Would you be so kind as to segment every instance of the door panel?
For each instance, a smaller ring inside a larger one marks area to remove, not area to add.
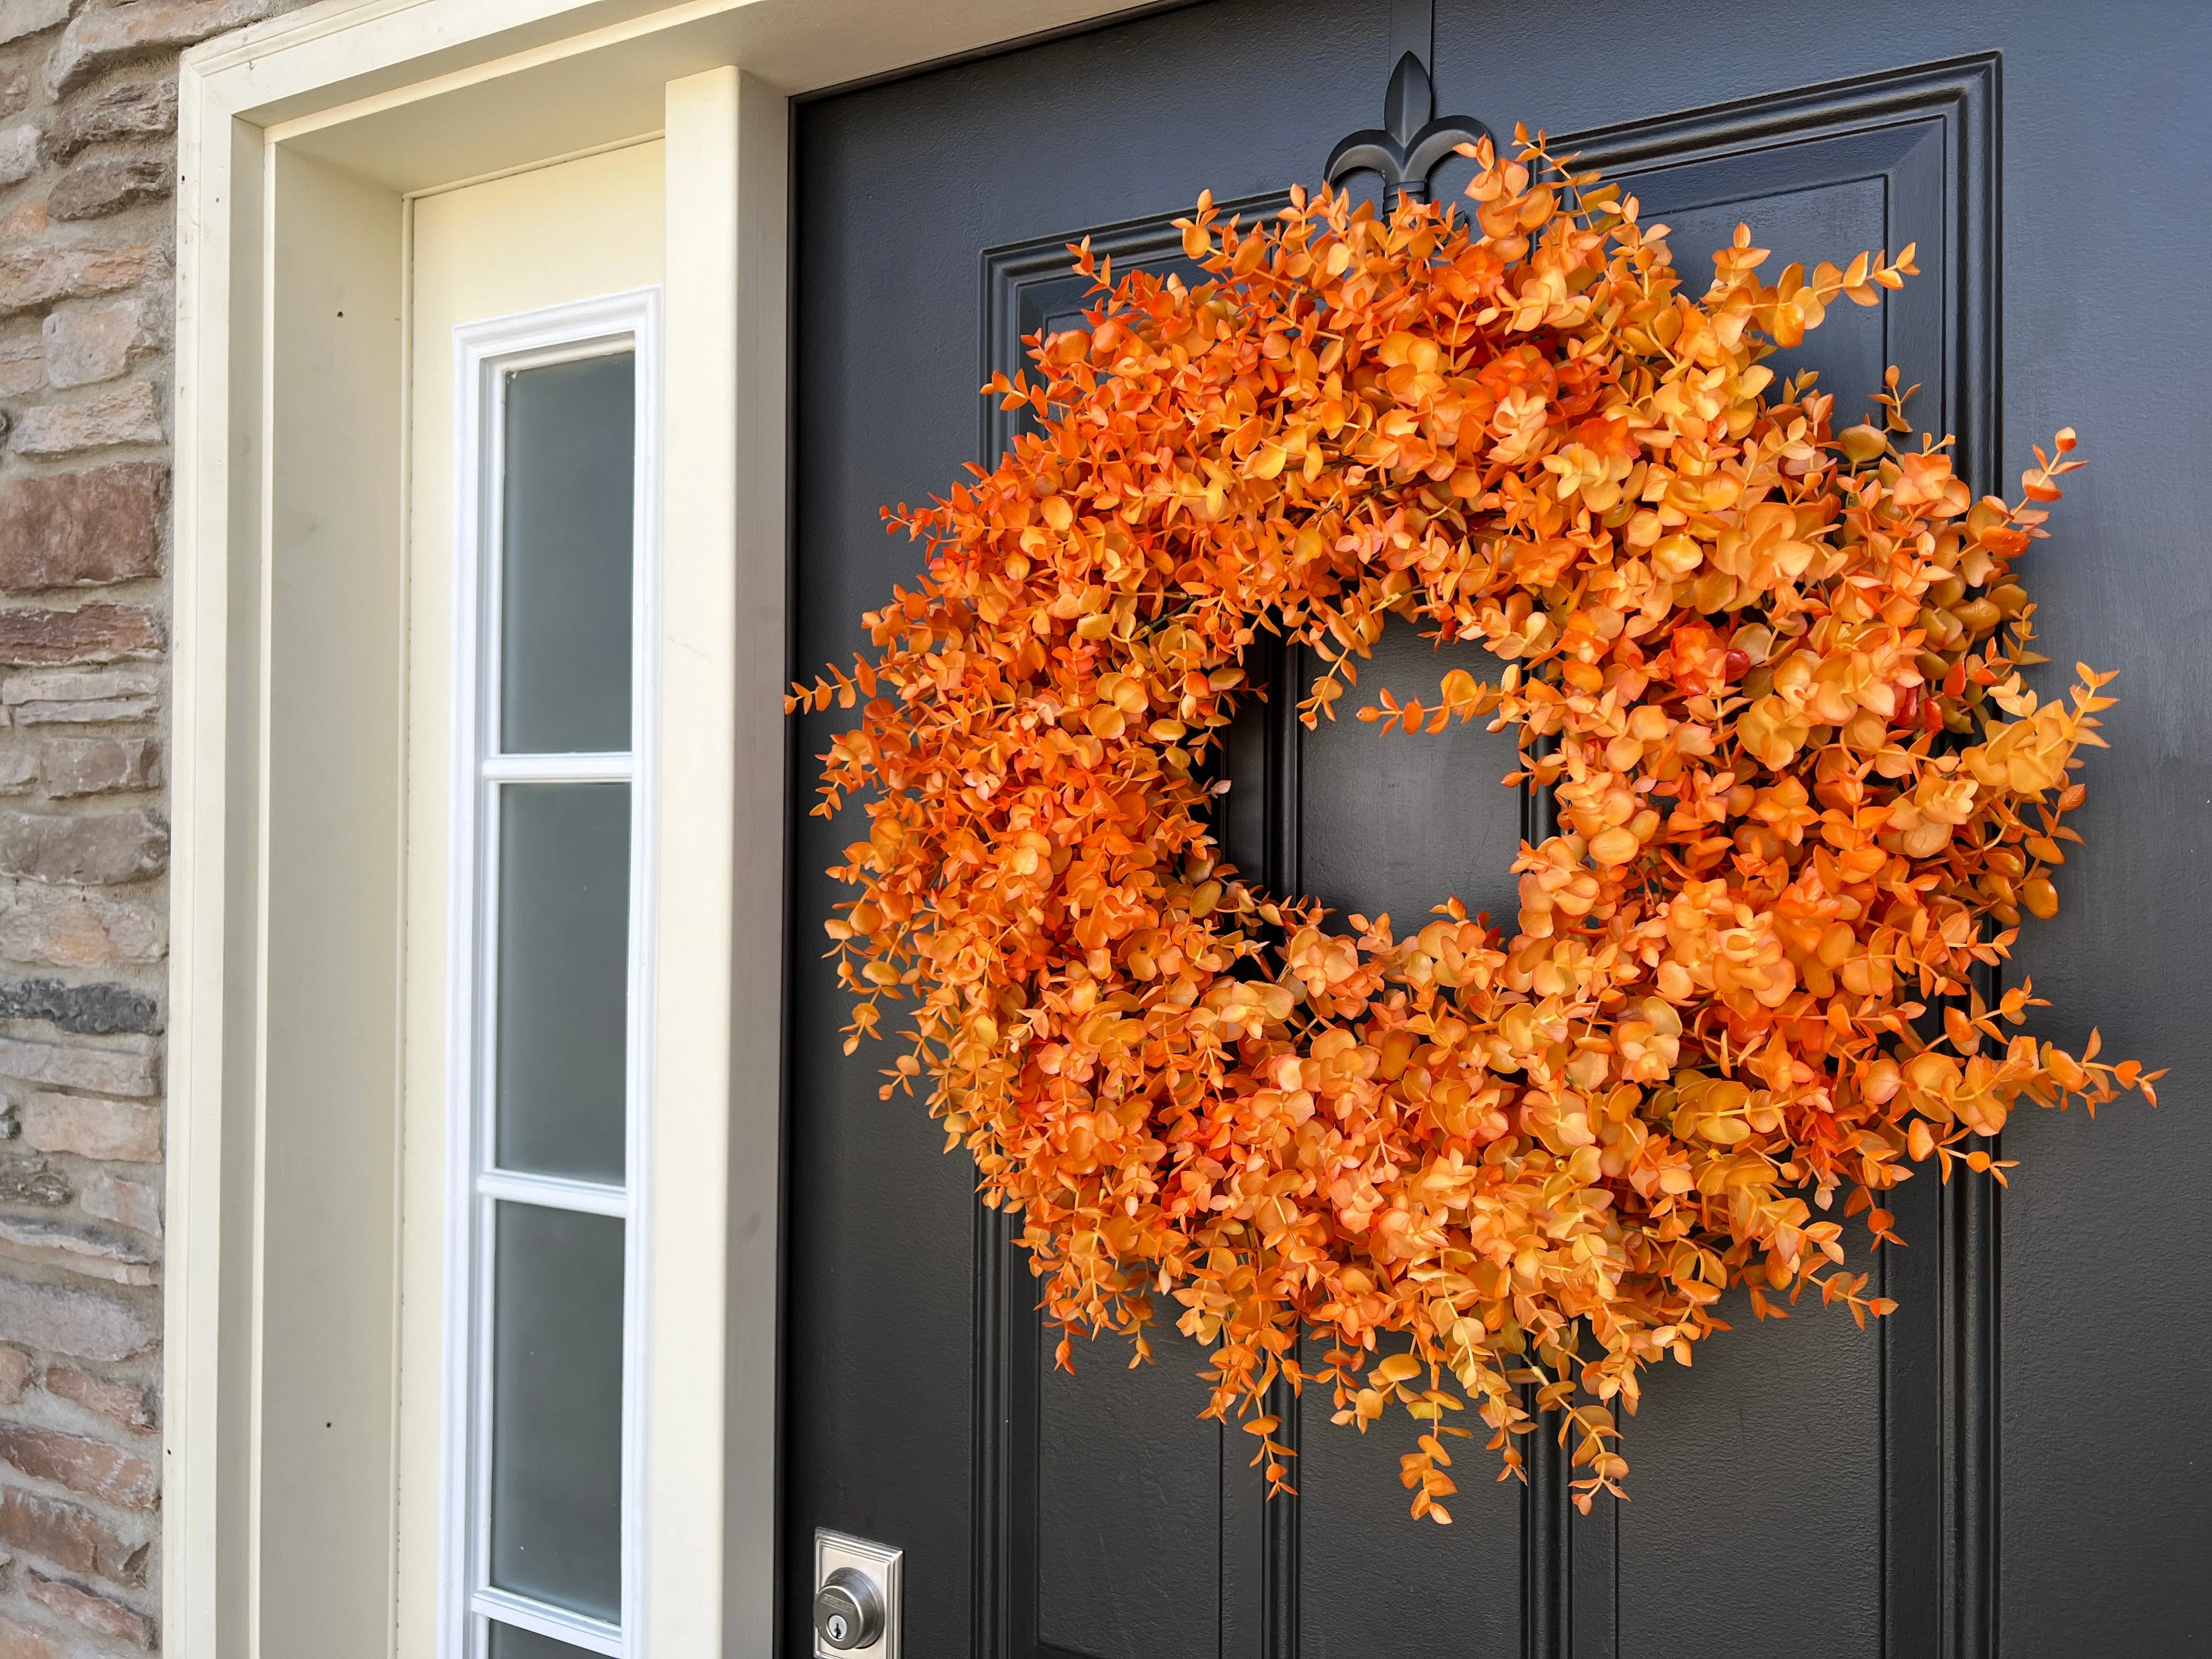
[[[1406,1514],[1407,1494],[1398,1481],[1398,1459],[1412,1442],[1386,1419],[1362,1436],[1329,1423],[1327,1396],[1316,1394],[1304,1401],[1297,1462],[1299,1554],[1296,1586],[1299,1652],[1312,1659],[1364,1659],[1380,1651],[1410,1654],[1509,1654],[1516,1649],[1521,1632],[1522,1495],[1517,1485],[1496,1483],[1477,1440],[1456,1457],[1462,1491],[1450,1501],[1452,1526],[1413,1525]]]
[[[1037,1427],[1037,1627],[1041,1644],[1105,1659],[1175,1659],[1215,1652],[1220,1593],[1219,1529],[1223,1498],[1222,1437],[1215,1423],[1197,1419],[1191,1381],[1202,1359],[1195,1345],[1171,1333],[1158,1344],[1159,1364],[1130,1368],[1127,1344],[1116,1339],[1079,1344],[1075,1376],[1051,1371],[1057,1333],[1043,1333],[1038,1351]]]
[[[1939,1208],[1925,1182],[1899,1190],[1898,1214],[1919,1251],[1877,1255],[1872,1267],[1901,1312],[1869,1334],[1809,1306],[1786,1322],[1758,1322],[1740,1291],[1723,1304],[1735,1331],[1686,1371],[1669,1365],[1650,1374],[1644,1403],[1624,1434],[1635,1499],[1596,1526],[1570,1515],[1567,1527],[1589,1534],[1571,1558],[1610,1595],[1578,1597],[1576,1652],[1610,1623],[1599,1652],[1682,1652],[1726,1659],[1790,1651],[1812,1626],[1838,1652],[1933,1651],[1936,1607],[1926,1595],[1941,1523],[1933,1419],[1941,1363],[1936,1313],[1945,1287],[1969,1291],[1989,1265],[1985,1240],[1966,1230],[1938,1262]],[[1842,307],[1772,365],[1784,376],[1810,370],[1838,401],[1839,425],[1868,411],[1887,364],[1899,367],[1917,422],[1960,436],[1968,469],[1980,468],[1985,422],[1960,416],[1989,408],[1987,337],[1994,324],[1986,232],[1996,64],[1987,59],[1875,76],[1847,87],[1743,100],[1723,110],[1617,126],[1582,137],[1574,148],[1638,196],[1646,222],[1668,224],[1678,268],[1703,282],[1739,222],[1749,221],[1772,266],[1914,243],[1922,276],[1879,308]],[[1745,1595],[1751,1583],[1789,1584],[1787,1595]]]
[[[1340,703],[1340,716],[1300,735],[1296,890],[1312,894],[1335,912],[1390,915],[1396,936],[1405,937],[1428,923],[1431,908],[1453,896],[1509,927],[1519,905],[1511,866],[1524,830],[1522,793],[1500,783],[1518,765],[1514,738],[1472,722],[1432,736],[1377,738],[1376,726],[1355,720],[1352,708],[1373,702],[1373,689],[1388,686],[1401,697],[1423,695],[1431,707],[1441,677],[1456,667],[1494,683],[1497,664],[1479,643],[1459,641],[1439,647],[1408,622],[1392,617],[1369,662],[1358,664],[1359,684]],[[1289,694],[1311,684],[1321,666],[1303,651]]]
[[[1451,1528],[1408,1521],[1395,1462],[1411,1437],[1389,1420],[1365,1437],[1331,1425],[1326,1397],[1274,1402],[1297,1447],[1296,1498],[1264,1502],[1243,1434],[1199,1421],[1200,1353],[1170,1334],[1135,1371],[1119,1340],[1074,1343],[1075,1374],[1055,1371],[1010,1222],[973,1205],[970,1176],[909,1101],[878,1102],[879,1057],[839,1054],[844,1006],[813,941],[839,890],[819,873],[854,832],[806,817],[813,767],[802,761],[795,815],[787,1607],[806,1606],[806,1537],[828,1524],[907,1547],[908,1641],[916,1653],[1260,1656],[1941,1656],[2096,1650],[2200,1650],[2210,1637],[2186,1552],[2209,1541],[2202,1516],[2161,1499],[2147,1453],[2126,1464],[2138,1509],[2107,1505],[2093,1552],[2138,1593],[2115,1607],[2052,1540],[2128,1428],[2067,1413],[2052,1365],[2028,1358],[2029,1396],[2003,1395],[2005,1523],[1999,1528],[1997,1204],[1984,1183],[1911,1182],[1895,1206],[1910,1246],[1872,1264],[1901,1311],[1867,1333],[1817,1307],[1759,1322],[1738,1299],[1694,1370],[1654,1372],[1626,1437],[1633,1502],[1572,1513],[1556,1447],[1531,1445],[1529,1484],[1497,1484],[1479,1442],[1461,1457]],[[1022,366],[1021,337],[1074,325],[1085,298],[1064,249],[1085,234],[1121,269],[1182,265],[1174,220],[1205,187],[1250,217],[1379,112],[1400,4],[1216,0],[803,106],[799,117],[798,666],[847,655],[862,643],[857,619],[917,567],[917,549],[882,536],[877,507],[943,490],[967,462],[996,458],[1013,428],[975,386]],[[2129,78],[2175,47],[2149,5],[2086,56],[2056,43],[2057,8],[1936,9],[1881,3],[1844,32],[1815,9],[1734,0],[1667,19],[1623,1],[1546,11],[1439,0],[1433,27],[1438,108],[1540,128],[1632,189],[1694,286],[1741,218],[1780,264],[1916,242],[1922,276],[1875,310],[1841,306],[1778,368],[1815,371],[1851,420],[1898,363],[1917,425],[1954,433],[1967,476],[1993,489],[2046,426],[2106,411],[2129,442],[2160,443],[2069,343],[2063,401],[2021,392],[2014,436],[1996,427],[2000,318],[2061,334],[2077,322],[2075,259],[2022,245],[2000,296],[1998,227],[2024,204],[2035,222],[2076,227],[2074,161],[2000,163],[2000,90],[2043,112],[2090,75],[2106,115],[2164,124],[2136,164],[2190,151],[2178,104],[2134,109]],[[1338,721],[1304,734],[1285,712],[1311,668],[1262,650],[1252,670],[1273,701],[1247,706],[1230,738],[1218,828],[1233,860],[1269,885],[1413,927],[1447,894],[1511,921],[1515,849],[1542,828],[1542,805],[1501,787],[1511,745],[1479,729],[1409,741],[1348,718],[1378,685],[1418,696],[1484,655],[1393,624]],[[2125,1249],[2086,1241],[2126,1190],[2118,1176],[2071,1199],[2065,1163],[2104,1143],[2069,1120],[2016,1127],[2049,1163],[2033,1191],[2035,1300],[2003,1303],[2046,1343],[2089,1316],[2086,1258],[2124,1265]],[[2190,1066],[2199,995],[2116,1006],[2109,977],[2052,967],[2077,1012],[2154,1062]],[[2073,575],[2041,554],[2029,573],[2064,649],[2110,663],[2124,657],[2070,501]],[[2203,1373],[2207,1320],[2196,1310],[2130,1330],[2187,1376]],[[2100,453],[2091,483],[2170,501],[2179,486],[2123,453]],[[2191,739],[2148,799],[2169,823],[2211,747]],[[2172,1108],[2125,1144],[2207,1149]],[[2107,820],[2099,902],[2120,902],[2107,860],[2151,832]],[[2138,916],[2146,950],[2185,961],[2183,922]],[[2195,677],[2121,690],[2206,712]],[[2206,1248],[2176,1221],[2158,1234],[2172,1261],[2205,1267]],[[2118,752],[2091,763],[2126,796],[2143,768]],[[802,716],[797,750],[818,754],[840,717]],[[2157,568],[2203,613],[2203,570]],[[2116,957],[2119,941],[2075,922],[2058,936]],[[2062,356],[2038,339],[2029,361],[2051,376]],[[786,1650],[808,1650],[802,1610]],[[2023,966],[2051,957],[2031,933]]]

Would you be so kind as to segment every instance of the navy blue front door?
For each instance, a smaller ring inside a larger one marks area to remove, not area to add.
[[[1900,365],[1920,423],[1951,433],[1977,489],[2014,489],[2032,440],[2072,423],[2094,464],[2027,567],[2045,650],[2124,670],[2079,823],[2091,848],[2066,873],[2060,919],[2025,936],[2016,965],[2057,1002],[2049,1035],[2078,1042],[2096,1018],[2112,1049],[2173,1068],[2160,1112],[2124,1103],[2097,1123],[2027,1113],[2005,1135],[2016,1182],[1911,1181],[1895,1206],[1909,1244],[1875,1267],[1901,1310],[1864,1334],[1838,1313],[1752,1321],[1656,1375],[1626,1437],[1633,1501],[1573,1514],[1556,1456],[1534,1455],[1530,1485],[1490,1486],[1479,1449],[1463,1456],[1449,1528],[1407,1519],[1394,1435],[1332,1428],[1325,1400],[1291,1412],[1298,1498],[1266,1503],[1243,1436],[1199,1420],[1200,1353],[1173,1338],[1146,1369],[1103,1342],[1055,1375],[1018,1255],[918,1105],[878,1100],[879,1056],[841,1054],[845,1006],[818,945],[848,826],[805,816],[835,713],[800,720],[794,790],[787,1330],[786,1652],[808,1652],[812,1529],[825,1525],[903,1547],[907,1653],[1012,1659],[1362,1659],[1387,1655],[1595,1659],[1882,1659],[2212,1653],[2212,1523],[2190,1473],[2212,1466],[2198,1395],[2212,1367],[2199,1186],[2212,1165],[2201,949],[2209,908],[2199,850],[2212,805],[2212,690],[2194,624],[2209,617],[2205,330],[2166,321],[2208,292],[2212,15],[2185,3],[1813,6],[1791,0],[1550,6],[1380,0],[1208,0],[803,104],[797,115],[797,668],[851,656],[862,616],[915,569],[918,550],[882,532],[878,506],[937,494],[1007,435],[975,388],[1082,302],[1062,248],[1086,233],[1124,264],[1181,258],[1171,222],[1206,188],[1224,202],[1313,184],[1339,138],[1379,123],[1384,85],[1416,15],[1442,109],[1543,130],[1630,185],[1692,272],[1747,218],[1780,263],[1917,243],[1923,276],[1875,310],[1839,307],[1794,357],[1853,409]],[[1239,866],[1342,908],[1417,915],[1445,891],[1507,915],[1525,804],[1500,787],[1506,741],[1474,730],[1406,745],[1348,721],[1308,734],[1259,710],[1238,732],[1222,827]],[[1441,665],[1412,631],[1385,636],[1382,683],[1433,685]]]

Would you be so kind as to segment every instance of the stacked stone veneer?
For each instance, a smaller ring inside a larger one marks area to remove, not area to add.
[[[286,8],[287,0],[0,0],[0,1659],[53,1659],[144,1651],[159,1644],[160,1365],[167,830],[161,786],[168,702],[167,567],[176,58],[184,46]]]

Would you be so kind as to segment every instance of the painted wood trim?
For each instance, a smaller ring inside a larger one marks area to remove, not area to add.
[[[188,64],[179,73],[173,595],[170,999],[164,1291],[163,1635],[173,1654],[216,1655],[241,1589],[222,1545],[234,1528],[223,1476],[240,1436],[224,1406],[243,1380],[241,1365],[226,1364],[225,1296],[225,1047],[233,919],[228,868],[232,700],[229,623],[232,536],[252,537],[257,497],[233,501],[233,458],[248,477],[258,467],[252,428],[234,429],[230,392],[234,373],[252,376],[258,330],[233,321],[259,317],[259,269],[251,257],[234,268],[234,214],[252,224],[261,207],[258,145],[240,139],[204,77]]]
[[[720,1652],[726,1629],[763,1640],[774,1608],[776,1245],[781,1169],[784,724],[779,706],[785,663],[783,276],[787,165],[784,99],[730,68],[671,82],[666,94],[669,337],[684,342],[668,362],[665,495],[662,872],[659,1134],[653,1152],[652,1346],[657,1359],[648,1448],[647,1644],[655,1653]]]
[[[789,410],[790,116],[787,98],[769,84],[748,74],[740,77],[738,392],[738,578],[736,775],[741,781],[732,848],[739,878],[735,921],[738,1001],[732,1006],[731,1042],[745,1080],[731,1101],[732,1127],[745,1139],[727,1187],[732,1277],[725,1403],[736,1426],[723,1468],[726,1580],[715,1652],[765,1652],[775,1626],[780,1528],[782,1129],[787,1113],[785,1054],[789,873],[786,841],[793,760],[781,697],[790,679]]]
[[[695,29],[728,58],[788,94],[855,82],[1158,7],[1160,0],[683,0],[673,6],[652,0],[326,0],[192,47],[188,59],[226,83],[228,106],[265,126],[305,119],[320,123],[343,107],[350,116],[460,88],[553,58],[658,36],[674,41]],[[667,76],[678,78],[685,65],[671,58]]]

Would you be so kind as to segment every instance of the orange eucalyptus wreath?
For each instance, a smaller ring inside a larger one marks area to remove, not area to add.
[[[1507,1469],[1538,1408],[1559,1411],[1583,1507],[1626,1474],[1612,1401],[1635,1407],[1639,1370],[1723,1328],[1714,1304],[1740,1283],[1761,1316],[1810,1285],[1860,1320],[1890,1310],[1844,1261],[1842,1214],[1893,1240],[1884,1194],[1927,1161],[2004,1176],[1982,1147],[2019,1101],[2094,1106],[2157,1076],[2000,1031],[2036,1005],[2025,982],[1986,1004],[1976,980],[2007,957],[2022,909],[2046,918],[2106,676],[2082,668],[2069,700],[2045,702],[2022,683],[2034,607],[2013,572],[2072,466],[2070,431],[2024,477],[2021,504],[1972,497],[1939,442],[1911,450],[1894,371],[1872,422],[1832,431],[1832,398],[1760,365],[1843,298],[1869,306],[1914,272],[1911,249],[1762,280],[1747,228],[1692,298],[1634,203],[1521,135],[1517,160],[1477,149],[1472,213],[1405,199],[1389,214],[1297,191],[1273,226],[1219,222],[1207,197],[1182,228],[1201,283],[1076,260],[1104,292],[1086,326],[1032,343],[1040,380],[986,388],[1042,423],[997,465],[924,509],[885,515],[931,545],[926,576],[866,620],[878,655],[794,690],[791,708],[862,707],[825,757],[822,815],[864,790],[871,829],[834,872],[860,890],[828,925],[842,981],[859,995],[847,1052],[910,989],[919,1004],[884,1097],[927,1073],[948,1142],[975,1155],[986,1203],[1017,1208],[1051,1322],[1145,1338],[1160,1295],[1210,1354],[1211,1416],[1244,1418],[1275,1487],[1289,1473],[1263,1395],[1277,1377],[1332,1389],[1336,1421],[1367,1428],[1395,1400],[1419,1422],[1412,1512],[1448,1521],[1449,1419],[1473,1402]],[[1392,613],[1489,647],[1503,665],[1495,686],[1451,672],[1433,702],[1382,700],[1360,715],[1410,736],[1473,718],[1518,731],[1522,779],[1555,792],[1561,832],[1520,852],[1517,933],[1447,900],[1409,930],[1255,891],[1224,862],[1207,823],[1214,763],[1259,629],[1300,641],[1326,665],[1298,714],[1328,715]]]

